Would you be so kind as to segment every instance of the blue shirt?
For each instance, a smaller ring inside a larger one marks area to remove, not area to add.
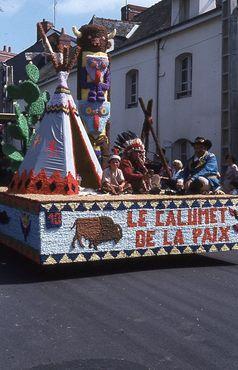
[[[214,154],[207,151],[202,157],[198,158],[197,159],[195,155],[189,159],[182,176],[184,180],[184,181],[193,180],[194,180],[199,177],[204,177],[208,179],[212,188],[216,188],[220,186],[220,182],[218,176],[219,171],[216,157]]]

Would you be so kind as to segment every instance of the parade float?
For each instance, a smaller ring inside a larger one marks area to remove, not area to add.
[[[109,141],[106,132],[107,119],[110,114],[110,107],[107,97],[109,93],[108,61],[104,50],[94,50],[83,42],[79,42],[73,56],[67,45],[54,52],[42,29],[42,35],[47,51],[58,74],[58,82],[55,93],[47,104],[44,116],[31,141],[25,156],[8,187],[0,189],[0,242],[5,245],[14,249],[37,263],[44,265],[88,262],[106,260],[194,253],[223,252],[238,249],[238,197],[226,195],[170,195],[132,194],[118,195],[98,194],[94,191],[87,195],[80,191],[81,187],[93,189],[99,189],[102,175],[102,157],[106,158],[108,150],[107,146]],[[79,68],[82,72],[80,90],[79,113],[67,85],[67,78],[70,71],[79,55]],[[78,39],[84,40],[85,35],[90,35],[92,41],[98,45],[100,37],[106,42],[114,35],[106,35],[104,30],[92,30],[87,28],[75,29]],[[160,147],[153,131],[151,117],[152,105],[148,104],[147,110],[141,100],[145,118],[143,133],[151,131],[157,145],[157,151],[166,166]],[[106,137],[106,152],[99,144],[94,141],[101,136]],[[91,116],[90,121],[84,117],[86,113]]]

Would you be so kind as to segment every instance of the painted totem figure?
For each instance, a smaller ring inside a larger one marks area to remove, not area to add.
[[[103,168],[107,166],[107,162],[109,155],[109,137],[110,115],[110,66],[107,51],[110,47],[110,39],[115,38],[116,30],[109,34],[104,26],[88,25],[84,25],[78,31],[76,27],[73,27],[73,33],[77,36],[78,44],[82,50],[78,65],[78,89],[79,111],[97,156]]]

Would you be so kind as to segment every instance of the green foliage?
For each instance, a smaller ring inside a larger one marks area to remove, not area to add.
[[[13,145],[7,144],[3,144],[2,147],[3,153],[12,161],[12,170],[15,171],[23,160],[27,149],[32,141],[33,134],[35,125],[43,114],[45,109],[45,104],[49,101],[50,97],[48,91],[41,92],[37,84],[40,76],[39,69],[31,62],[26,65],[26,73],[28,79],[16,85],[8,86],[7,90],[10,98],[14,100],[24,100],[27,104],[24,112],[22,112],[18,103],[15,103],[16,122],[10,124],[7,128],[7,135],[14,139],[21,140],[22,144],[22,151],[17,150]]]
[[[22,98],[29,104],[31,104],[37,100],[39,98],[40,94],[40,90],[38,86],[31,81],[27,80],[28,81],[24,81],[21,85]]]
[[[19,86],[11,85],[10,84],[7,88],[7,90],[8,94],[11,99],[16,100],[21,99],[21,90]]]
[[[29,63],[26,67],[26,72],[28,77],[32,82],[36,84],[39,80],[40,74],[39,75],[39,70],[33,63]]]
[[[28,117],[27,122],[29,127],[34,127],[38,121],[38,116],[34,116],[28,115],[27,119]]]
[[[40,116],[44,113],[45,107],[45,102],[42,96],[40,96],[36,101],[32,103],[29,110],[29,114],[33,116]]]
[[[12,125],[8,125],[6,131],[7,129],[7,136],[17,140],[21,140],[22,138],[22,133],[18,125],[14,124],[10,124]]]
[[[21,132],[22,138],[26,140],[26,143],[28,143],[29,139],[29,130],[28,123],[26,117],[22,114],[20,114],[20,115],[17,119],[18,126]]]
[[[4,143],[2,146],[2,150],[5,155],[10,159],[16,162],[22,162],[24,158],[21,152],[18,150],[12,145]]]
[[[50,95],[48,91],[43,91],[45,92],[41,93],[41,96],[45,103],[46,104],[50,99]]]
[[[20,116],[21,112],[20,107],[18,103],[16,103],[14,104],[15,112],[16,116]]]

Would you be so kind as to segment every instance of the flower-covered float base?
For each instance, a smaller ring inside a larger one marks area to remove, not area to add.
[[[51,264],[85,262],[104,260],[193,253],[222,252],[233,250],[238,250],[238,197],[226,196],[199,196],[175,197],[149,195],[93,196],[32,195],[16,195],[8,194],[5,188],[0,188],[0,242],[18,251],[38,263],[46,265]]]

